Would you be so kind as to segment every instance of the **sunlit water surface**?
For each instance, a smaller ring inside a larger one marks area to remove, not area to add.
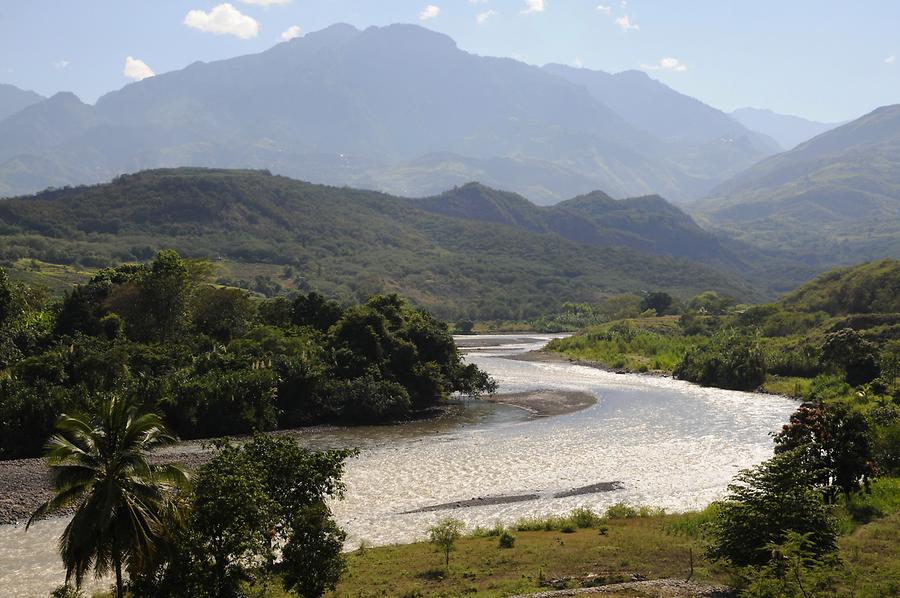
[[[460,345],[473,347],[467,359],[490,373],[499,383],[501,393],[551,389],[588,392],[599,399],[593,407],[574,413],[550,418],[534,418],[517,407],[471,403],[454,416],[394,426],[354,428],[319,428],[295,432],[298,439],[311,448],[355,446],[362,452],[346,466],[346,499],[333,505],[336,517],[349,534],[348,547],[418,540],[429,526],[449,514],[472,526],[511,522],[521,517],[560,514],[581,506],[601,510],[615,502],[660,506],[671,512],[699,508],[722,496],[726,485],[738,469],[758,463],[772,454],[771,432],[781,427],[797,404],[781,397],[703,388],[672,379],[613,373],[579,365],[513,360],[509,356],[539,348],[551,338],[550,334],[521,336],[459,337]],[[0,596],[44,596],[64,578],[55,550],[56,540],[66,521],[61,518],[37,523],[26,535],[23,526],[0,526]],[[422,507],[478,497],[538,493],[538,500],[425,513],[403,514]],[[622,489],[604,493],[553,499],[554,493],[606,481],[621,481]]]

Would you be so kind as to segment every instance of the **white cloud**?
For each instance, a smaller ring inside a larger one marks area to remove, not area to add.
[[[260,6],[269,7],[267,6],[284,5],[289,4],[293,0],[241,0],[244,4]]]
[[[896,55],[892,55],[887,57],[884,61],[885,64],[892,64],[896,62]]]
[[[127,56],[125,60],[125,64],[123,74],[127,77],[133,80],[138,81],[154,76],[155,74],[151,68],[142,60]]]
[[[615,24],[621,29],[626,32],[632,30],[639,30],[640,26],[636,23],[632,23],[628,15],[623,15],[625,16],[620,17],[615,20]]]
[[[70,61],[66,60],[60,60],[52,63],[52,66],[57,69],[63,69],[67,67],[70,63]]]
[[[286,30],[280,34],[280,41],[288,41],[295,38],[299,37],[301,33],[301,28],[297,25],[292,25]]]
[[[583,68],[584,65],[582,60],[581,57],[576,57],[574,60],[574,66],[577,68]]]
[[[428,5],[420,12],[419,17],[419,21],[424,21],[435,18],[440,14],[441,10],[439,6],[435,5]]]
[[[612,10],[611,6],[602,5],[598,5],[596,8],[597,11],[607,15],[610,15]]]
[[[242,39],[250,39],[256,37],[259,32],[259,23],[251,17],[245,15],[228,2],[216,6],[208,13],[201,10],[190,10],[183,21],[186,26],[205,32],[213,33],[219,35],[233,35]]]
[[[533,13],[542,12],[545,10],[545,0],[525,0],[525,8],[521,11],[523,15],[524,14],[529,14]]]
[[[477,25],[483,25],[492,17],[497,15],[499,13],[495,10],[492,9],[479,13],[476,18]]]
[[[684,72],[688,70],[688,66],[675,58],[667,57],[662,59],[657,64],[642,64],[641,68],[645,70],[665,70],[677,72]]]

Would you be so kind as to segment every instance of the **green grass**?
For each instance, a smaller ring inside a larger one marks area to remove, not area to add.
[[[706,340],[702,337],[681,335],[678,326],[678,318],[674,316],[631,319],[588,328],[575,336],[551,341],[545,351],[560,353],[572,358],[596,363],[605,367],[640,372],[659,371],[671,374],[690,348]]]
[[[328,596],[352,598],[450,596],[474,595],[496,597],[547,590],[546,580],[561,580],[560,587],[629,581],[634,573],[649,578],[687,578],[693,554],[695,581],[728,584],[735,582],[735,572],[723,564],[708,562],[703,555],[703,529],[716,515],[715,504],[696,512],[667,515],[656,509],[616,504],[601,517],[584,508],[564,516],[524,520],[508,529],[516,529],[514,547],[501,549],[498,539],[507,529],[499,524],[489,528],[476,528],[460,539],[451,555],[450,568],[445,570],[442,555],[426,542],[375,547],[363,546],[347,555],[349,566],[337,589]],[[827,572],[833,583],[821,596],[850,596],[868,598],[897,595],[900,590],[900,478],[887,478],[874,481],[871,493],[855,496],[850,509],[844,511],[843,534],[839,541],[840,566]],[[247,585],[247,596],[262,598],[285,598],[295,595],[285,592],[275,576]],[[639,593],[617,593],[604,596],[643,596]],[[110,598],[110,593],[97,593],[94,598]],[[601,576],[594,582],[586,581],[589,575]],[[863,519],[851,519],[851,512]]]
[[[513,548],[501,549],[495,536],[468,537],[461,539],[452,555],[449,572],[444,570],[442,556],[426,543],[379,547],[350,553],[348,573],[333,595],[360,597],[389,596],[457,596],[468,594],[483,596],[501,596],[542,590],[541,579],[581,578],[591,574],[602,575],[605,582],[629,581],[634,572],[651,578],[668,577],[687,577],[690,551],[694,553],[696,579],[722,582],[728,578],[723,568],[704,562],[697,544],[691,538],[670,534],[665,529],[685,516],[669,516],[641,517],[607,520],[605,535],[594,528],[576,528],[570,531],[517,531]],[[579,586],[578,580],[573,579],[566,585]]]
[[[786,377],[769,375],[763,384],[761,390],[766,393],[780,395],[797,398],[801,398],[807,396],[812,386],[812,380],[808,378],[796,377]]]

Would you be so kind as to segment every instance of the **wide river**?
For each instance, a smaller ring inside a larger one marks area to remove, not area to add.
[[[348,546],[402,542],[421,539],[430,525],[449,514],[471,526],[510,522],[523,517],[565,513],[580,505],[600,511],[615,502],[662,507],[671,512],[699,508],[722,496],[728,482],[738,470],[765,460],[773,452],[770,434],[786,422],[797,403],[786,398],[705,388],[667,378],[613,373],[578,365],[517,360],[508,358],[543,346],[552,335],[458,337],[460,345],[474,348],[466,358],[491,374],[499,383],[501,393],[547,390],[581,391],[594,395],[598,402],[585,410],[554,417],[536,418],[520,408],[497,404],[471,403],[457,416],[393,426],[353,428],[316,428],[295,433],[302,443],[314,448],[359,446],[361,455],[347,463],[345,499],[333,506],[337,518],[349,535]],[[14,597],[46,596],[64,577],[54,546],[66,520],[54,519],[36,523],[26,535],[23,526],[0,526],[0,595]],[[407,514],[427,506],[481,497],[536,494],[530,501]],[[621,488],[609,492],[554,498],[554,494],[602,482],[620,481]]]

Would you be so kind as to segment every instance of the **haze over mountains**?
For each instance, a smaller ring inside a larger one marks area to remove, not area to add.
[[[730,116],[749,129],[766,135],[777,141],[783,150],[789,150],[804,142],[839,126],[846,123],[825,123],[813,121],[798,116],[779,114],[769,109],[743,108],[731,112]]]
[[[856,262],[888,256],[900,256],[900,104],[878,108],[871,113],[810,140],[790,151],[768,158],[718,187],[710,198],[697,203],[691,208],[708,222],[734,236],[761,247],[775,248],[815,265]]]
[[[550,203],[598,189],[616,197],[659,194],[676,201],[700,197],[733,174],[778,150],[775,142],[740,125],[721,112],[684,96],[636,71],[615,75],[550,66],[543,69],[505,58],[480,57],[459,50],[449,37],[412,25],[396,25],[360,31],[348,25],[335,25],[260,53],[207,64],[197,62],[183,70],[152,77],[103,96],[94,107],[82,103],[70,94],[57,95],[0,121],[0,195],[16,195],[54,186],[100,182],[124,172],[167,166],[257,167],[312,181],[379,189],[407,196],[429,195],[472,180],[518,192],[539,203]]]
[[[17,112],[46,98],[32,91],[28,91],[22,90],[12,85],[0,83],[0,121]]]

